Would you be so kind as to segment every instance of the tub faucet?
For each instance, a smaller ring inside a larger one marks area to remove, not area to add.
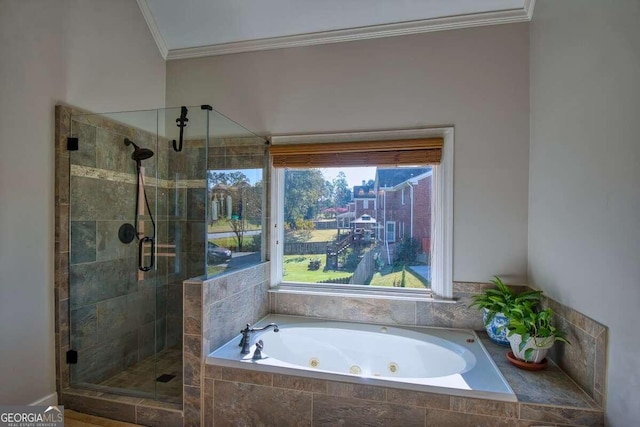
[[[241,331],[242,337],[239,346],[242,347],[241,354],[249,354],[251,345],[250,340],[251,334],[255,332],[265,331],[270,328],[274,328],[274,332],[278,332],[279,328],[277,324],[272,323],[261,328],[252,328],[251,324],[247,324],[245,329]]]

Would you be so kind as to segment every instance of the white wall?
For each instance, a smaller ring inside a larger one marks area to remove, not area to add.
[[[167,105],[210,103],[216,109],[253,130],[265,134],[275,134],[404,128],[427,126],[455,125],[454,280],[488,280],[494,274],[505,275],[516,281],[526,281],[529,114],[528,24],[514,24],[381,39],[167,62]]]
[[[54,203],[54,106],[59,101],[95,111],[160,107],[164,105],[165,66],[135,2],[127,0],[63,0],[0,0],[0,141],[2,152],[0,161],[0,404],[24,404],[34,402],[55,392],[53,295]]]
[[[640,2],[633,0],[617,0],[613,2],[565,0],[537,2],[531,30],[531,128],[529,226],[529,268],[532,283],[563,303],[609,326],[607,419],[611,426],[637,425],[640,418],[638,395],[640,388],[640,330],[636,324],[640,297],[640,24]]]

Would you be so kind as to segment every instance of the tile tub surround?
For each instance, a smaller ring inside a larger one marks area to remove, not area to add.
[[[545,297],[542,304],[553,309],[557,326],[566,333],[571,345],[556,343],[549,353],[549,357],[563,370],[593,399],[602,407],[605,407],[606,385],[606,364],[608,328],[580,313],[549,298]]]
[[[411,326],[427,326],[463,329],[484,330],[481,311],[470,307],[473,295],[495,285],[488,283],[454,282],[453,301],[427,301],[373,297],[365,297],[354,295],[342,295],[318,293],[301,293],[272,289],[270,295],[271,313],[349,321],[380,323]],[[511,286],[518,292],[525,290],[526,286]]]
[[[319,293],[300,293],[283,291],[276,288],[270,291],[270,313],[302,316],[336,320],[381,323],[396,325],[446,327],[484,331],[480,310],[468,307],[472,301],[472,296],[495,286],[490,283],[468,282],[454,282],[453,303],[441,303],[429,301],[415,301],[404,299],[389,299],[343,295],[339,296]],[[554,308],[557,325],[567,332],[571,345],[556,343],[549,355],[595,402],[604,407],[605,396],[607,328],[578,312],[545,297],[542,304]],[[517,292],[531,289],[526,286],[510,286]]]
[[[186,280],[184,284],[184,322],[184,342],[183,346],[184,362],[184,426],[200,426],[204,421],[204,413],[210,409],[207,405],[207,394],[204,368],[207,355],[218,346],[231,339],[248,323],[253,323],[268,314],[269,302],[268,291],[269,261],[241,270],[219,275],[209,279]]]
[[[65,408],[88,414],[135,424],[158,427],[174,427],[183,425],[181,405],[168,403],[147,399],[79,389],[66,389],[61,396]]]
[[[500,369],[508,379],[513,371],[521,388],[536,390],[520,396],[518,403],[461,397],[360,384],[355,384],[225,367],[207,364],[204,373],[204,426],[267,425],[331,426],[340,425],[395,426],[512,426],[525,427],[541,425],[584,426],[603,426],[603,411],[592,406],[598,406],[554,365],[541,378],[539,373],[525,372],[507,364],[500,364]],[[497,352],[502,353],[505,348],[494,345]],[[487,346],[492,345],[486,337],[482,342]],[[551,392],[546,388],[551,382],[554,388]]]

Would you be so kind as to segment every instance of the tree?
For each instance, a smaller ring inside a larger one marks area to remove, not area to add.
[[[224,172],[208,171],[208,176],[212,194],[220,190],[223,197],[231,196],[232,205],[231,208],[231,215],[227,218],[229,226],[235,235],[238,251],[242,251],[244,240],[244,236],[249,224],[253,222],[261,223],[262,219],[262,181],[257,182],[253,187],[245,174],[239,171],[229,172]],[[226,208],[225,212],[221,212],[219,216],[225,216],[228,211]]]
[[[337,176],[337,177],[333,179],[332,185],[333,189],[333,199],[336,207],[342,207],[347,205],[351,200],[351,190],[346,179],[344,172],[340,171]]]
[[[237,241],[238,251],[242,251],[243,247],[245,231],[247,230],[247,226],[253,221],[261,221],[262,207],[262,187],[261,182],[253,186],[245,182],[241,182],[233,188],[237,199],[237,204],[234,208],[234,213],[229,220],[229,223]]]
[[[285,174],[284,207],[284,220],[291,229],[295,229],[297,221],[313,219],[319,210],[322,200],[326,199],[327,189],[322,172],[318,169],[312,169],[296,170],[286,169]]]
[[[211,187],[215,187],[216,185],[233,186],[238,184],[242,182],[247,182],[249,181],[246,175],[240,171],[228,172],[218,172],[211,170],[207,171],[209,184]]]

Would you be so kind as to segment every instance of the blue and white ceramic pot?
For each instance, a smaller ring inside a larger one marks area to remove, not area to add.
[[[486,324],[485,329],[488,334],[490,339],[494,342],[500,345],[508,347],[510,346],[509,340],[507,338],[508,329],[507,328],[508,322],[508,318],[502,313],[496,313],[492,320],[487,324],[486,321],[489,311],[483,308],[483,322]],[[501,329],[500,328],[501,326],[505,326]]]

